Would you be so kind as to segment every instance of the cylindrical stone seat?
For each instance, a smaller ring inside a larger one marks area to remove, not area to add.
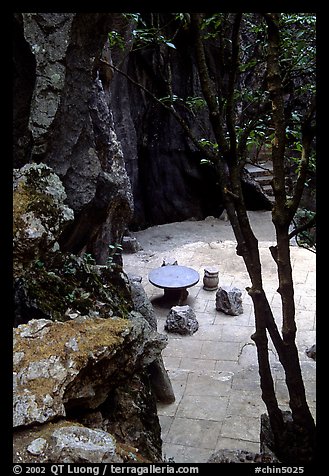
[[[213,291],[217,289],[218,287],[219,279],[218,275],[219,271],[217,267],[213,266],[209,266],[209,267],[204,268],[203,288],[208,291]]]

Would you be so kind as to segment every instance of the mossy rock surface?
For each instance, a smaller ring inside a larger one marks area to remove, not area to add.
[[[67,253],[55,252],[47,262],[36,260],[33,266],[27,274],[16,280],[16,290],[18,314],[16,324],[26,323],[32,318],[43,318],[62,321],[69,320],[75,314],[107,318],[116,315],[124,318],[128,316],[133,307],[132,300],[127,280],[119,268],[111,269],[105,266],[92,265],[83,258]]]

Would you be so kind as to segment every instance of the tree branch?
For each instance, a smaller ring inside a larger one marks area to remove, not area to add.
[[[242,16],[242,13],[235,14],[232,32],[232,55],[229,74],[228,89],[227,101],[226,114],[226,122],[228,129],[230,140],[230,149],[235,156],[237,147],[236,140],[236,133],[234,115],[234,96],[239,60],[239,35]]]
[[[209,117],[215,136],[217,142],[221,151],[224,155],[228,153],[228,148],[224,133],[223,126],[216,93],[212,81],[210,77],[205,55],[203,43],[200,35],[201,27],[201,13],[191,13],[191,28],[193,32],[195,40],[195,49],[200,81],[203,93],[209,109]]]
[[[287,215],[284,164],[284,160],[286,136],[285,117],[283,91],[280,69],[279,57],[280,49],[280,36],[278,23],[279,14],[275,13],[264,13],[263,15],[267,23],[268,39],[267,78],[267,83],[268,89],[272,103],[272,117],[274,128],[274,138],[272,142],[273,182],[273,188],[275,199],[275,205],[273,215],[273,221],[282,223],[289,220]]]
[[[127,74],[115,66],[108,64],[112,69],[125,77],[133,84],[142,90],[158,104],[172,114],[179,123],[189,138],[199,151],[207,157],[207,159],[213,163],[216,163],[217,159],[217,154],[213,153],[200,144],[199,140],[193,135],[190,128],[184,119],[180,115],[176,110],[172,104],[169,106],[156,97],[153,93],[141,84],[136,81]]]
[[[298,226],[291,231],[289,235],[289,239],[291,239],[295,236],[304,231],[311,228],[315,225],[316,221],[316,215],[314,215],[308,222],[299,226]]]
[[[291,219],[295,214],[299,205],[304,189],[308,166],[312,140],[313,140],[315,133],[315,129],[312,125],[312,121],[314,117],[316,106],[315,96],[312,101],[307,111],[301,128],[302,138],[302,152],[300,165],[299,172],[294,191],[293,197],[290,204],[289,208]]]

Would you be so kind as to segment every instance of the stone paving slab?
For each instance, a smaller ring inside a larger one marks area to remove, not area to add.
[[[146,231],[145,240],[142,231],[135,234],[138,240],[142,240],[143,250],[133,254],[123,254],[125,272],[142,276],[142,284],[156,312],[158,320],[158,331],[168,335],[168,344],[162,354],[177,400],[170,405],[158,404],[158,413],[162,431],[164,457],[179,463],[205,463],[214,451],[225,448],[259,451],[260,414],[266,411],[260,392],[256,347],[250,337],[254,331],[254,318],[252,301],[245,290],[250,281],[242,259],[236,255],[236,246],[228,223],[220,220],[213,220],[211,229],[207,223],[207,242],[205,242],[204,222],[181,222],[182,232],[176,237],[178,226],[162,225]],[[314,419],[316,415],[316,363],[305,354],[305,350],[315,343],[316,333],[315,305],[316,289],[315,273],[316,255],[306,250],[292,245],[291,252],[295,292],[297,334],[296,338],[308,402]],[[200,282],[190,290],[186,303],[194,309],[200,328],[191,336],[182,336],[164,331],[164,325],[171,306],[163,300],[163,292],[150,284],[147,279],[149,271],[159,266],[167,255],[175,257],[179,264],[194,268],[200,275]],[[204,291],[202,280],[205,266],[219,267],[219,285],[234,285],[242,291],[244,313],[238,316],[229,316],[215,309],[216,291]],[[259,245],[264,277],[264,286],[280,331],[282,315],[275,264],[268,249],[274,241],[261,241]],[[284,410],[289,409],[283,370],[273,345],[269,340],[270,358],[275,386],[280,406]],[[252,214],[253,223],[259,236],[265,239],[273,240],[269,211]],[[190,233],[196,235],[196,228],[201,238],[193,243]],[[222,240],[216,240],[216,233],[226,238]]]

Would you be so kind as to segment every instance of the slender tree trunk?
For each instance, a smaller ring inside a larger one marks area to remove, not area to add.
[[[307,403],[295,339],[296,339],[296,332],[294,290],[290,254],[289,226],[296,209],[295,201],[288,203],[285,190],[284,162],[285,144],[285,120],[283,91],[280,74],[279,59],[280,40],[278,22],[278,14],[265,14],[268,30],[269,46],[267,80],[272,102],[272,114],[275,133],[272,149],[273,173],[273,187],[275,198],[275,203],[272,214],[273,222],[276,228],[277,246],[271,250],[278,269],[279,286],[278,291],[281,297],[283,321],[282,330],[282,342],[276,339],[274,343],[286,374],[286,382],[290,398],[289,403],[292,413],[293,420],[297,427],[297,431],[308,434],[310,445],[314,447],[315,429],[315,424]],[[303,158],[305,163],[305,148]],[[299,188],[297,194],[301,193]]]
[[[284,106],[278,59],[279,43],[279,33],[271,13],[267,19],[269,32],[268,81],[272,102],[272,109],[275,132],[272,155],[273,163],[273,187],[276,200],[273,213],[273,219],[277,234],[277,248],[270,250],[278,265],[279,287],[278,291],[282,299],[283,319],[282,338],[279,332],[263,288],[261,266],[257,239],[253,234],[247,214],[241,188],[240,171],[236,144],[233,95],[238,63],[239,26],[241,19],[240,14],[236,14],[233,27],[232,40],[232,59],[229,80],[226,115],[225,120],[230,139],[226,141],[223,125],[224,121],[219,108],[215,88],[209,76],[201,33],[202,14],[191,13],[191,25],[194,36],[196,56],[201,85],[209,110],[209,116],[220,151],[216,164],[226,208],[237,242],[237,254],[243,256],[252,284],[247,290],[253,301],[255,316],[255,332],[252,337],[256,344],[257,350],[262,397],[267,408],[275,446],[279,457],[289,460],[287,444],[288,439],[286,426],[276,398],[269,358],[267,331],[271,337],[285,371],[293,419],[297,426],[295,430],[302,435],[302,439],[311,450],[305,460],[311,460],[314,447],[314,435],[315,425],[307,404],[295,340],[296,333],[294,295],[289,246],[289,227],[292,211],[287,208],[285,190],[285,177],[283,163],[285,147],[285,133]]]
[[[267,408],[274,435],[275,443],[279,446],[284,426],[283,418],[276,398],[269,360],[266,313],[271,313],[269,304],[263,289],[261,267],[258,245],[258,242],[252,231],[245,206],[241,187],[240,172],[238,164],[233,112],[233,100],[234,86],[237,67],[238,47],[238,25],[241,19],[237,16],[235,22],[235,27],[233,31],[233,42],[234,53],[232,60],[229,89],[228,108],[226,116],[230,138],[230,145],[226,143],[222,121],[217,106],[216,94],[212,85],[208,72],[202,40],[200,34],[200,27],[201,19],[200,14],[191,13],[191,21],[194,33],[197,63],[202,87],[209,109],[209,115],[219,147],[222,152],[222,157],[218,157],[218,171],[226,208],[237,242],[237,254],[242,256],[246,265],[253,286],[247,290],[253,301],[255,314],[255,323],[256,331],[252,337],[255,342],[257,350],[262,396]],[[272,327],[276,326],[272,315]]]

